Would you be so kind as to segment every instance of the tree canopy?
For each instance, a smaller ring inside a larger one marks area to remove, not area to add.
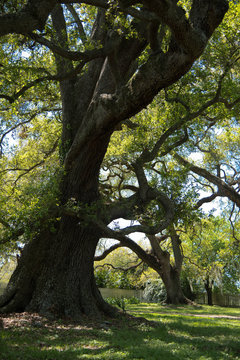
[[[215,31],[231,6],[230,16],[240,8],[224,0],[210,0],[177,1],[173,0],[135,1],[122,0],[108,2],[104,0],[69,1],[65,0],[39,0],[17,1],[11,0],[1,6],[0,24],[1,102],[1,158],[2,212],[0,216],[2,244],[14,248],[15,244],[26,244],[6,291],[0,301],[1,311],[20,311],[27,310],[78,317],[112,312],[111,308],[103,301],[96,287],[93,272],[94,253],[99,239],[103,237],[115,238],[123,244],[130,244],[141,258],[150,259],[157,267],[158,263],[153,255],[147,253],[127,236],[136,230],[154,237],[171,224],[178,209],[184,210],[180,200],[184,195],[178,183],[187,184],[187,172],[179,172],[172,166],[171,174],[167,177],[167,166],[159,159],[183,144],[188,137],[188,123],[197,128],[199,117],[217,104],[232,110],[238,102],[237,98],[230,99],[222,90],[225,79],[231,80],[229,68],[233,69],[235,53],[225,38],[212,38],[217,48],[229,54],[229,61],[222,60],[220,65],[212,64],[213,69],[220,67],[219,77],[213,70],[205,92],[191,89],[190,85],[196,74],[207,70],[207,66],[198,62],[195,69],[191,70],[194,63],[202,54]],[[151,103],[156,95],[165,88],[165,98],[156,99],[162,118],[141,121],[137,114]],[[107,225],[121,217],[138,222],[121,229],[114,229]],[[122,143],[127,151],[115,155],[109,140]],[[188,105],[181,92],[188,92],[189,102],[195,96],[198,102],[197,109]],[[168,108],[171,101],[177,105],[170,114]],[[199,89],[202,85],[199,75],[194,88]],[[124,131],[133,131],[128,139],[126,144]],[[185,74],[189,74],[189,80],[180,81]],[[110,179],[113,183],[106,183]]]

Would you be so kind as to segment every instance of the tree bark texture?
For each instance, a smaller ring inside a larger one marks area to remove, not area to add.
[[[171,242],[173,251],[174,259],[174,264],[171,264],[169,251],[163,251],[161,247],[161,241],[158,237],[154,236],[148,236],[152,249],[157,260],[158,266],[156,269],[157,272],[160,276],[164,284],[166,290],[167,296],[166,302],[169,304],[185,304],[190,302],[190,300],[186,298],[182,290],[181,283],[181,275],[183,256],[180,246],[181,244],[180,239],[173,225],[169,226]]]
[[[190,302],[185,296],[182,290],[179,271],[171,266],[169,268],[161,271],[161,277],[166,289],[167,296],[166,303],[169,304],[186,304]]]
[[[1,312],[24,311],[30,311],[74,318],[80,318],[84,314],[95,318],[104,313],[113,314],[113,309],[104,302],[96,286],[93,271],[93,262],[95,251],[100,235],[98,230],[91,224],[81,224],[81,220],[68,215],[63,215],[58,226],[57,234],[46,231],[30,241],[25,247],[16,269],[12,276],[5,293],[0,300]],[[98,199],[98,187],[97,181],[99,169],[104,152],[103,147],[104,139],[100,140],[101,150],[96,142],[90,152],[87,148],[63,181],[63,197],[89,204]]]

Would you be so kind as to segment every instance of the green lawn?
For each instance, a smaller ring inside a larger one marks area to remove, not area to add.
[[[175,307],[161,306],[157,304],[127,305],[127,311],[136,316],[140,316],[157,323],[157,325],[131,321],[124,319],[117,321],[102,322],[101,324],[67,324],[61,321],[49,323],[46,319],[25,315],[4,319],[7,328],[1,331],[0,360],[33,360],[37,359],[48,360],[72,360],[81,359],[104,360],[165,360],[183,360],[188,359],[205,360],[240,359],[240,309],[213,307],[204,306],[200,307],[187,306]]]

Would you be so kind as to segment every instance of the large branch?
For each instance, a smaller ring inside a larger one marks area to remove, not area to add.
[[[76,135],[73,143],[66,157],[65,162],[66,169],[70,168],[73,161],[78,155],[89,137],[94,132],[95,136],[100,136],[107,129],[114,129],[118,123],[134,115],[140,111],[152,101],[154,97],[160,90],[169,86],[185,74],[191,67],[193,63],[200,54],[200,50],[203,51],[202,45],[196,48],[197,41],[192,50],[188,52],[182,53],[178,51],[173,52],[170,50],[166,53],[158,53],[150,56],[144,65],[142,65],[126,85],[119,88],[115,94],[102,94],[90,106],[82,127],[80,127]],[[209,9],[205,9],[207,20],[205,26],[207,27],[216,26],[220,23],[227,9],[220,6],[222,10],[222,18],[218,17],[218,23],[213,19],[209,18],[208,13]],[[217,8],[220,4],[225,5],[225,0],[218,0],[221,2],[217,5],[214,3]],[[205,44],[206,46],[208,38],[206,38]],[[214,98],[212,103],[217,100]],[[209,102],[206,107],[211,105]]]
[[[178,47],[180,46],[184,51],[191,54],[194,53],[198,53],[198,57],[203,50],[206,44],[206,35],[202,28],[192,26],[194,25],[190,18],[188,19],[182,7],[178,6],[176,1],[168,0],[154,0],[150,1],[146,0],[143,2],[147,9],[153,12],[158,16],[162,23],[166,24],[170,28]],[[203,16],[206,16],[206,10],[204,12]],[[195,1],[192,6],[194,6]]]
[[[179,155],[175,153],[174,157],[178,162],[196,174],[203,177],[210,182],[214,184],[218,187],[220,195],[222,196],[226,196],[232,201],[239,207],[240,207],[240,195],[234,188],[230,186],[220,178],[212,174],[205,169],[202,168],[192,164],[188,161],[183,158]]]
[[[163,251],[160,245],[160,242],[158,241],[158,237],[154,235],[151,235],[147,234],[147,236],[150,242],[152,249],[154,253],[157,257],[160,260],[165,259],[166,253],[167,252]]]
[[[111,246],[111,247],[107,249],[100,255],[94,257],[94,261],[100,261],[104,259],[112,252],[121,247],[122,247],[124,246],[120,243],[118,243]],[[0,221],[1,223],[1,219],[0,217]]]
[[[59,46],[52,41],[50,41],[42,36],[39,35],[35,33],[30,33],[29,36],[30,38],[47,47],[54,53],[61,56],[61,57],[75,61],[83,61],[86,63],[94,59],[103,57],[102,58],[107,56],[109,52],[111,52],[115,45],[115,42],[113,41],[107,43],[106,46],[95,49],[89,50],[83,51],[85,52],[67,50]]]
[[[97,222],[96,224],[101,232],[102,236],[106,238],[116,239],[116,240],[120,241],[121,245],[121,246],[125,246],[132,250],[138,257],[150,266],[155,270],[159,272],[159,263],[157,259],[152,255],[143,250],[142,247],[128,237],[119,232],[113,230],[106,226],[101,222]]]
[[[115,270],[126,272],[130,271],[131,270],[135,269],[141,265],[142,263],[142,261],[140,261],[140,262],[134,265],[130,266],[126,268],[120,267],[116,267],[114,266],[110,263],[105,263],[102,265],[98,265],[94,268],[96,269],[100,267],[102,267],[106,266],[110,267]],[[95,261],[97,261],[96,258]]]
[[[159,202],[162,206],[165,212],[164,219],[160,221],[155,225],[151,226],[146,225],[146,223],[142,225],[138,225],[128,226],[121,230],[120,230],[122,234],[127,235],[136,232],[141,232],[147,234],[155,234],[160,232],[166,228],[170,224],[173,219],[174,215],[174,204],[163,192],[149,187],[146,193],[144,199],[142,199],[140,192],[138,192],[128,198],[123,199],[117,202],[107,206],[103,214],[105,223],[108,223],[118,218],[132,219],[136,219],[136,215],[140,215],[144,213],[144,210],[151,200],[155,200]]]
[[[121,230],[118,231],[122,233],[122,234],[127,235],[136,232],[140,232],[151,235],[158,233],[166,229],[173,219],[174,215],[174,205],[172,201],[163,193],[158,190],[154,189],[149,189],[148,192],[150,192],[155,198],[159,203],[161,203],[165,211],[165,215],[163,220],[159,221],[156,225],[146,225],[146,221],[145,224],[139,225],[128,226]]]
[[[123,13],[131,16],[134,18],[147,22],[155,21],[159,21],[160,20],[159,16],[154,13],[155,12],[147,11],[145,7],[144,11],[139,10],[131,6],[126,6],[119,1],[118,6],[114,9],[119,13]],[[82,1],[76,0],[60,0],[60,2],[65,4],[82,3],[95,6],[104,9],[108,9],[112,6],[110,1],[102,0],[86,0]],[[140,0],[139,3],[141,2]]]
[[[172,223],[169,227],[170,234],[172,246],[174,256],[175,266],[179,272],[180,274],[181,270],[183,259],[183,253],[181,247],[181,243],[180,238],[173,224]]]
[[[50,13],[53,9],[56,4],[57,4],[57,0],[28,0],[26,4],[22,9],[15,13],[5,14],[0,16],[0,36],[1,36],[13,33],[18,34],[25,34],[33,31],[34,30],[38,30],[42,31],[43,30],[48,17]]]
[[[47,19],[51,12],[57,4],[71,4],[75,3],[82,4],[87,4],[98,7],[104,9],[108,9],[110,6],[110,2],[103,0],[87,0],[83,1],[75,0],[28,0],[27,4],[20,10],[14,13],[0,15],[0,36],[11,34],[26,34],[35,30],[39,30],[41,31],[44,29]],[[140,20],[146,21],[151,22],[149,21],[159,20],[158,16],[154,12],[140,11],[133,7],[125,7],[120,5],[117,9],[118,12],[122,12]]]

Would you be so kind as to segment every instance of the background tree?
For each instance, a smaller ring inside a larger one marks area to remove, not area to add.
[[[102,288],[106,287],[107,288],[134,289],[138,289],[143,288],[145,282],[147,278],[147,266],[132,252],[126,248],[118,248],[113,252],[109,254],[109,256],[101,261],[100,260],[95,263],[95,275],[97,286]]]
[[[201,280],[201,284],[205,289],[207,293],[208,305],[213,305],[213,290],[217,289],[225,293],[239,293],[239,289],[238,282],[240,273],[239,272],[239,248],[233,238],[229,222],[226,222],[223,218],[217,217],[215,218],[209,217],[192,227],[192,230],[183,236],[184,238],[183,244],[186,261],[185,262],[185,271],[191,283],[195,283]]]
[[[202,215],[198,209],[204,204],[214,200],[218,196],[225,197],[237,204],[239,196],[238,191],[238,138],[236,134],[239,130],[239,80],[237,76],[239,65],[238,29],[239,25],[239,6],[233,5],[221,26],[211,40],[203,56],[184,77],[165,91],[165,95],[159,95],[149,107],[134,118],[134,122],[129,121],[124,124],[119,132],[114,134],[104,162],[104,170],[101,181],[101,190],[107,198],[113,200],[125,197],[130,192],[135,193],[138,189],[137,182],[139,170],[136,165],[143,167],[146,175],[145,182],[151,180],[151,185],[165,193],[171,200],[168,206],[175,215],[171,218],[176,226],[164,224],[162,236],[145,233],[149,240],[153,257],[147,252],[143,252],[129,239],[120,240],[118,233],[111,232],[108,237],[114,237],[120,241],[120,246],[128,246],[131,250],[135,251],[142,260],[155,269],[162,278],[167,290],[167,301],[171,303],[187,302],[182,292],[180,279],[183,257],[179,232]],[[140,224],[159,224],[162,218],[162,209],[157,201],[152,201],[146,209],[144,214],[140,214],[137,219]],[[194,152],[202,160],[204,168],[194,165],[185,159]],[[227,169],[233,172],[232,187],[223,181],[227,176]],[[190,170],[201,177],[196,178],[188,175]],[[223,49],[221,45],[223,38],[228,45]],[[115,245],[104,253],[106,254],[116,248]],[[212,169],[219,171],[216,175],[211,174]],[[207,194],[209,185],[213,193]],[[212,183],[218,186],[217,192],[214,189]],[[165,244],[167,237],[172,241]],[[128,233],[135,227],[128,227]],[[144,177],[142,173],[142,182]]]
[[[97,244],[100,237],[111,237],[113,232],[122,242],[127,239],[126,235],[133,231],[140,231],[150,234],[155,234],[168,224],[172,217],[171,202],[166,195],[149,184],[142,165],[153,160],[160,147],[163,138],[159,139],[153,151],[142,152],[133,164],[139,186],[132,196],[114,202],[104,201],[99,192],[99,170],[115,128],[148,105],[159,91],[174,83],[190,69],[193,63],[202,53],[214,31],[221,22],[228,9],[228,3],[224,0],[204,1],[194,0],[188,4],[160,0],[148,1],[110,2],[95,0],[81,2],[61,1],[30,0],[25,3],[12,1],[1,6],[0,31],[2,47],[0,56],[3,70],[1,98],[3,118],[3,136],[7,141],[7,134],[31,120],[35,113],[43,114],[46,122],[52,122],[54,109],[61,109],[60,163],[62,171],[57,171],[59,187],[52,206],[46,205],[52,225],[42,226],[40,221],[38,227],[33,220],[34,235],[25,246],[17,267],[0,302],[2,312],[31,310],[47,314],[65,315],[79,319],[84,314],[95,317],[103,313],[108,313],[112,310],[102,299],[94,281],[93,260]],[[144,212],[146,207],[155,200],[161,203],[166,213],[165,218],[155,226],[139,225],[115,232],[106,225],[120,217],[134,218]],[[26,217],[19,225],[6,211],[1,220],[2,227],[9,229],[22,242],[25,232]],[[26,168],[15,166],[13,171],[22,172]],[[21,137],[25,137],[23,128]]]

